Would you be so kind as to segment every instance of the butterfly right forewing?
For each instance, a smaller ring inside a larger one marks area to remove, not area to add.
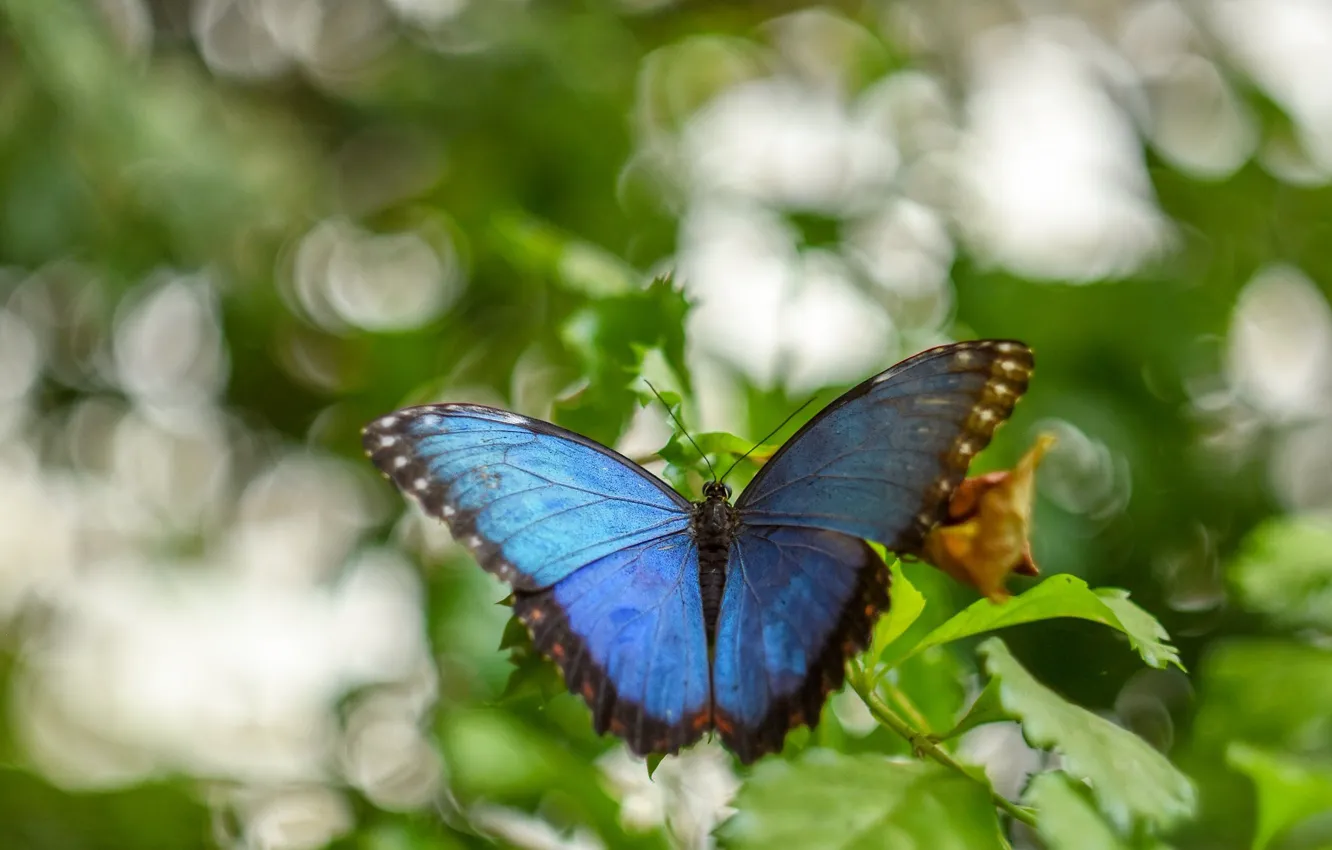
[[[987,446],[997,426],[1007,419],[1026,388],[1034,363],[1029,347],[1012,340],[981,340],[937,347],[908,359],[848,391],[803,426],[758,473],[736,503],[747,524],[822,528],[881,543],[898,554],[918,554],[926,532],[945,517],[948,498],[965,476],[972,459]]]

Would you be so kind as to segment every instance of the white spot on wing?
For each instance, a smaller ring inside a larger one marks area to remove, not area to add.
[[[389,448],[397,442],[397,437],[390,435],[381,435],[379,439],[379,444],[380,448]]]
[[[425,492],[429,487],[429,481],[424,477],[418,477],[413,481],[411,486],[413,490],[419,493]]]
[[[409,464],[409,460],[404,456],[396,456],[393,461],[393,465],[395,469],[401,469],[405,467]]]
[[[1013,360],[1000,360],[997,364],[999,371],[1008,376],[1013,377],[1021,375],[1026,371],[1025,367]]]

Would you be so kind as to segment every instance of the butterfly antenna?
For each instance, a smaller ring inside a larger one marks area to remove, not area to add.
[[[740,457],[736,459],[719,480],[723,481],[734,469],[756,449],[777,433],[798,414],[815,401],[817,395],[811,397],[782,420],[780,424],[754,445]]]
[[[680,431],[697,451],[708,467],[714,481],[717,480],[716,472],[709,459],[689,433],[670,405],[665,400],[657,389],[648,381],[644,378],[644,383],[648,386],[667,411],[670,417]]]

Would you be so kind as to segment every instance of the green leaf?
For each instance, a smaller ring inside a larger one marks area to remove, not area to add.
[[[765,453],[770,455],[774,450],[771,446],[756,445],[750,440],[742,438],[726,432],[706,432],[695,436],[695,440],[705,454],[718,456],[723,459],[734,460],[748,453],[761,456]],[[718,470],[719,474],[724,470]]]
[[[963,682],[968,673],[957,655],[939,650],[912,656],[878,681],[878,692],[893,709],[903,716],[921,733],[931,735],[950,728],[965,704],[966,692]]]
[[[646,756],[645,760],[649,779],[651,779],[657,768],[665,758],[665,754],[656,753],[652,753]]]
[[[1196,802],[1192,783],[1162,755],[1139,737],[1113,723],[1067,701],[1036,681],[1015,659],[1001,640],[991,637],[979,647],[989,676],[1000,681],[999,699],[1004,709],[1021,722],[1026,740],[1034,746],[1061,751],[1067,772],[1091,783],[1097,803],[1115,825],[1125,832],[1138,820],[1163,830],[1193,814]]]
[[[685,492],[690,489],[687,484],[687,476],[693,472],[705,480],[713,478],[711,472],[703,459],[704,455],[711,458],[717,475],[721,476],[734,460],[752,449],[753,443],[726,432],[709,432],[693,435],[697,447],[683,434],[677,431],[656,454],[669,464],[664,476],[678,489]],[[761,451],[766,447],[761,447],[755,451]]]
[[[1035,807],[1038,812],[1038,832],[1048,850],[1150,850],[1165,850],[1165,846],[1151,839],[1145,842],[1129,843],[1122,838],[1103,820],[1090,799],[1090,790],[1064,773],[1056,771],[1038,775],[1031,782],[1024,796],[1024,802]]]
[[[499,704],[508,704],[532,699],[548,700],[565,691],[560,674],[555,665],[534,652],[517,655],[514,659],[515,667],[511,673],[505,687],[498,700]]]
[[[903,572],[900,561],[894,559],[889,562],[891,578],[891,604],[888,611],[879,619],[873,631],[870,646],[862,656],[862,662],[867,670],[873,670],[884,656],[887,649],[900,639],[910,626],[917,621],[925,607],[925,599]]]
[[[1227,762],[1235,769],[1247,774],[1254,784],[1258,802],[1258,815],[1252,850],[1266,850],[1276,837],[1310,817],[1332,812],[1332,763],[1312,763],[1267,751],[1241,743],[1233,743],[1227,750]]]
[[[932,850],[982,850],[1001,847],[997,817],[985,787],[954,772],[928,762],[895,760],[872,754],[850,756],[819,749],[808,751],[795,761],[768,759],[759,765],[733,802],[737,812],[716,831],[720,847],[742,850],[749,848],[794,847],[811,850],[928,848]]]
[[[919,597],[919,609],[914,599],[903,599],[903,612],[907,615],[904,619],[902,631],[883,647],[878,657],[878,674],[899,667],[915,654],[917,646],[924,637],[944,623],[953,609],[951,595],[954,583],[939,570],[928,568],[917,571],[913,579],[908,579],[906,569],[912,563],[898,561],[892,576],[894,584],[891,590],[893,608],[898,605],[898,576],[902,577],[903,584],[912,586],[904,595]]]
[[[1270,520],[1259,526],[1246,537],[1238,557],[1229,569],[1229,575],[1247,606],[1290,626],[1332,627],[1332,524],[1325,520],[1301,517]]]
[[[130,847],[146,850],[183,850],[209,847],[209,811],[197,801],[197,792],[186,783],[150,783],[119,791],[71,792],[63,790],[26,771],[0,767],[0,839],[0,846],[22,850],[119,850]]]
[[[1197,674],[1197,707],[1187,748],[1181,755],[1188,770],[1199,781],[1203,810],[1200,825],[1217,844],[1224,838],[1250,837],[1255,827],[1254,789],[1250,779],[1228,767],[1229,748],[1237,741],[1268,752],[1283,752],[1332,764],[1332,650],[1286,640],[1230,638],[1214,643],[1201,661]]]
[[[999,679],[991,679],[986,685],[966,713],[949,732],[942,736],[941,740],[948,740],[959,736],[981,725],[1013,719],[1005,709],[1000,699]]]
[[[687,391],[690,385],[689,372],[684,357],[684,320],[690,306],[683,293],[662,278],[642,289],[596,300],[572,314],[560,331],[565,345],[576,355],[583,369],[583,387],[557,404],[558,418],[563,426],[609,445],[620,436],[639,395],[631,386],[640,373],[644,358],[649,351],[659,351]]]
[[[526,722],[507,711],[494,709],[471,709],[445,713],[438,720],[438,740],[450,773],[450,789],[465,807],[475,801],[513,805],[530,812],[540,806],[543,812],[556,813],[565,825],[586,824],[612,847],[664,848],[666,842],[660,832],[627,832],[621,822],[619,804],[610,798],[603,775],[593,759],[570,750],[568,744],[549,734],[549,730]]]
[[[622,260],[598,246],[575,238],[544,220],[523,212],[510,210],[496,215],[491,222],[491,235],[498,249],[513,263],[536,275],[550,275],[568,291],[599,299],[632,291],[639,276],[636,271]]]
[[[518,617],[514,616],[506,623],[498,649],[503,650],[515,648],[520,648],[530,651],[532,647],[529,633],[526,627]]]
[[[454,832],[443,821],[421,822],[398,817],[382,817],[382,822],[364,827],[356,834],[333,843],[328,850],[461,850],[469,846],[464,837]],[[472,836],[467,836],[474,844],[479,842]]]
[[[1178,651],[1170,642],[1169,634],[1156,618],[1130,600],[1128,591],[1118,588],[1097,588],[1094,593],[1114,615],[1120,625],[1115,626],[1113,622],[1106,624],[1117,628],[1125,634],[1131,646],[1150,667],[1165,669],[1172,664],[1181,670],[1186,670],[1178,657]]]
[[[440,744],[451,768],[455,768],[454,783],[465,797],[504,799],[527,793],[538,793],[558,778],[561,760],[565,757],[549,739],[503,711],[475,709],[446,715],[440,719]]]
[[[819,747],[844,752],[848,751],[849,739],[848,732],[834,706],[833,700],[828,700],[822,708],[818,724],[808,736],[806,749],[812,747]],[[788,735],[787,745],[783,749],[783,755],[796,755],[790,747],[790,735]],[[859,701],[858,697],[852,692],[840,698]],[[809,727],[798,727],[805,729]]]
[[[1055,575],[1001,605],[982,599],[960,612],[924,637],[909,650],[908,656],[934,646],[998,629],[1049,619],[1068,617],[1083,619],[1104,624],[1124,633],[1134,650],[1151,666],[1161,668],[1174,664],[1182,669],[1176,649],[1168,643],[1168,635],[1156,619],[1128,600],[1128,592],[1114,588],[1105,588],[1093,591],[1081,579],[1068,575]]]
[[[1271,749],[1288,749],[1332,760],[1332,729],[1328,726],[1332,713],[1332,650],[1285,641],[1252,639],[1225,643],[1217,647],[1207,656],[1199,676],[1199,709],[1194,721],[1194,743],[1200,751],[1214,753],[1218,760],[1235,739]]]

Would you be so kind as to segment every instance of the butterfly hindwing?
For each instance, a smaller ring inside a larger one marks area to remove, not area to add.
[[[984,340],[933,348],[904,361],[847,392],[802,427],[758,473],[736,503],[745,523],[822,528],[878,542],[898,554],[917,554],[928,529],[945,516],[949,496],[965,476],[971,459],[987,445],[996,427],[1010,415],[1017,400],[1025,390],[1034,364],[1029,347],[1016,341]]]
[[[365,428],[364,444],[374,463],[404,492],[415,497],[427,513],[446,521],[456,539],[469,548],[482,566],[523,591],[552,586],[581,567],[620,550],[686,530],[691,504],[641,468],[604,446],[545,422],[478,405],[442,404],[408,408],[380,418]]]
[[[864,541],[831,531],[794,527],[748,527],[733,541],[714,648],[715,723],[725,742],[745,763],[781,747],[788,729],[803,723],[815,725],[827,694],[843,685],[845,658],[867,644],[874,620],[888,607],[888,573],[880,557]]]
[[[578,570],[551,587],[535,592],[517,592],[514,611],[529,627],[536,647],[560,665],[568,688],[589,703],[597,732],[613,731],[636,753],[673,753],[698,739],[711,725],[709,658],[700,593],[698,551],[688,534],[682,533],[620,550]]]

